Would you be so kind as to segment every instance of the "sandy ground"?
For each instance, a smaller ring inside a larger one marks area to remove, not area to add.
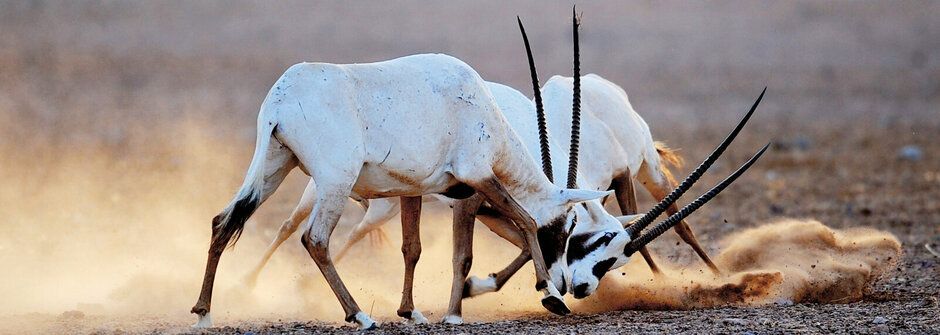
[[[861,301],[848,303],[774,303],[758,307],[731,307],[670,311],[624,311],[556,317],[530,307],[528,312],[497,313],[461,326],[432,325],[416,326],[396,321],[391,310],[374,312],[384,323],[376,333],[502,333],[508,331],[527,333],[661,333],[741,332],[772,333],[937,333],[939,328],[940,258],[927,252],[924,245],[940,246],[938,238],[938,197],[940,190],[940,161],[930,158],[940,154],[940,143],[919,142],[926,158],[915,162],[895,157],[899,146],[911,140],[904,135],[894,137],[888,136],[899,128],[885,128],[839,127],[829,139],[804,140],[804,148],[791,148],[786,140],[778,140],[774,150],[738,184],[696,215],[694,230],[714,254],[720,248],[716,241],[735,231],[779,217],[812,217],[834,227],[872,227],[894,233],[903,244],[903,257],[896,269],[874,284]],[[57,314],[35,314],[3,317],[7,326],[19,324],[40,332],[113,333],[189,333],[188,323],[193,321],[184,314],[108,317],[96,313],[73,313]],[[354,331],[351,326],[336,322],[312,321],[303,317],[268,317],[222,317],[221,327],[197,333],[338,333]],[[678,264],[696,264],[691,252],[671,234],[655,244],[654,253]],[[352,257],[365,257],[381,251],[396,260],[395,246],[385,246],[375,250],[361,250]],[[853,153],[862,149],[885,157],[882,165],[871,164],[870,158]],[[931,132],[940,131],[936,124],[901,127]],[[448,278],[447,263],[441,260],[431,260],[432,267],[444,267],[443,278]],[[741,148],[752,145],[761,136],[753,135],[742,140]],[[429,315],[433,322],[439,320],[441,309],[431,309]],[[510,292],[501,292],[499,299],[522,299]],[[685,149],[687,157],[705,150]],[[395,223],[388,228],[395,244]],[[396,299],[394,292],[385,292],[389,299]],[[528,276],[532,269],[526,268],[521,276]],[[879,138],[884,140],[868,142],[865,138]],[[712,175],[707,180],[714,183],[718,176]],[[329,300],[333,297],[327,294],[318,299]],[[290,261],[303,261],[302,257],[292,257]],[[485,239],[488,232],[477,231]]]

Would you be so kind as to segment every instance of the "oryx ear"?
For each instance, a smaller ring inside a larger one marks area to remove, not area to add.
[[[600,199],[613,193],[613,191],[599,191],[579,189],[563,189],[560,193],[559,198],[561,202],[568,205],[572,205],[591,200]]]
[[[631,225],[632,223],[644,215],[642,214],[635,214],[631,215],[617,216],[616,218],[621,224],[621,225],[625,227]]]

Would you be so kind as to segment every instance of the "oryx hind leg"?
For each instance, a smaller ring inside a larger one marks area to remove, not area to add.
[[[291,214],[289,218],[282,223],[276,235],[259,261],[253,269],[245,278],[245,284],[250,290],[256,285],[257,279],[260,273],[275,252],[280,246],[286,240],[297,230],[302,222],[309,216],[315,202],[316,190],[315,182],[311,179],[304,191],[300,201]]]
[[[399,316],[407,319],[417,324],[426,324],[428,321],[421,312],[414,308],[413,297],[413,285],[415,268],[421,254],[420,229],[419,231],[421,209],[422,205],[422,198],[419,196],[415,197],[401,197],[401,208],[402,236],[403,240],[401,249],[403,254],[405,269],[401,305],[397,312]]]
[[[360,329],[371,329],[378,326],[367,314],[362,312],[337,272],[330,256],[329,246],[330,238],[343,211],[347,197],[354,181],[350,180],[346,183],[325,184],[318,181],[318,186],[316,203],[310,216],[301,241],[311,257],[315,262],[337,298],[344,309],[346,322],[356,322]]]
[[[662,173],[656,169],[651,168],[647,163],[641,166],[641,173],[637,176],[648,191],[657,201],[662,201],[674,187]],[[718,268],[713,262],[699,243],[689,225],[685,220],[681,220],[675,227],[674,230],[686,244],[688,244],[711,270],[714,274],[721,274]],[[678,205],[674,203],[666,209],[667,215],[672,215],[678,211]]]
[[[222,212],[213,218],[211,225],[211,236],[203,284],[197,301],[190,311],[200,317],[194,327],[199,328],[212,327],[210,312],[214,280],[221,255],[226,247],[236,241],[240,235],[247,220],[262,203],[273,193],[291,170],[298,165],[297,159],[293,152],[274,137],[275,128],[272,122],[259,130],[254,155],[244,182],[234,198]]]
[[[627,171],[613,179],[611,189],[614,190],[616,200],[622,215],[630,215],[638,213],[638,208],[632,176],[628,168]],[[655,275],[662,274],[660,270],[646,247],[644,246],[639,250],[645,261]]]

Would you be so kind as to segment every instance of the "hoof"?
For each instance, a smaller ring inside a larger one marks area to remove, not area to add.
[[[202,329],[211,328],[212,326],[211,314],[207,313],[204,315],[198,315],[198,319],[197,323],[193,324],[191,328],[198,329]]]
[[[378,323],[371,319],[368,315],[363,312],[358,312],[354,317],[354,321],[358,326],[358,330],[371,330],[375,329],[379,327]]]
[[[565,316],[571,313],[570,309],[566,305],[561,299],[555,296],[547,296],[541,299],[542,305],[549,311],[557,315]]]
[[[474,297],[485,293],[494,292],[497,290],[496,279],[494,274],[492,274],[485,279],[481,279],[475,276],[469,277],[465,283],[463,294],[464,298]]]
[[[442,323],[447,324],[454,325],[458,325],[463,324],[463,320],[462,317],[454,315],[447,315],[442,319]]]
[[[417,310],[412,310],[414,311],[411,311],[410,315],[407,319],[412,323],[418,325],[428,324],[428,320],[421,312]]]

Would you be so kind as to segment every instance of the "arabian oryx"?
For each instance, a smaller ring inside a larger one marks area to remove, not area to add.
[[[614,84],[596,75],[586,75],[584,79],[587,102],[585,108],[586,118],[581,122],[575,108],[574,123],[583,122],[580,126],[588,130],[585,141],[591,143],[583,153],[588,157],[611,157],[611,159],[592,162],[585,165],[586,169],[577,170],[577,162],[569,164],[569,177],[577,175],[582,184],[590,184],[593,189],[609,188],[615,190],[622,210],[631,215],[636,211],[630,171],[640,171],[638,178],[654,196],[661,200],[673,185],[672,176],[666,168],[664,160],[673,160],[672,152],[652,140],[647,126],[631,107],[623,90]],[[514,131],[522,137],[531,153],[539,150],[548,161],[543,167],[548,177],[559,172],[551,169],[569,161],[551,157],[549,147],[558,150],[559,137],[568,143],[572,153],[577,156],[577,136],[579,128],[572,128],[573,137],[556,135],[566,133],[566,129],[553,129],[549,137],[542,111],[515,89],[495,83],[486,83]],[[619,217],[613,222],[597,203],[590,201],[577,216],[577,245],[566,243],[572,222],[567,222],[565,227],[553,235],[540,234],[540,243],[547,258],[563,256],[548,249],[549,245],[567,246],[574,251],[566,257],[569,266],[585,257],[584,251],[593,251],[598,240],[589,238],[595,236],[609,236],[623,230],[618,223],[629,221],[628,217]],[[289,237],[314,205],[309,200],[316,187],[312,180],[308,185],[301,202],[281,228],[259,263],[249,275],[248,282],[253,282],[276,248]],[[398,212],[399,202],[394,199],[377,199],[372,201],[363,220],[350,235],[350,239],[339,254],[338,259],[354,243],[370,231],[377,228]],[[578,108],[578,104],[562,101],[558,97],[565,97],[574,102],[578,82],[560,77],[553,77],[541,92],[552,94],[547,100],[551,107],[549,115],[553,125],[567,123],[566,105]],[[463,286],[463,298],[499,289],[529,258],[524,251],[508,268],[484,280],[473,277]],[[484,204],[475,213],[490,229],[525,250],[523,242],[516,229],[502,216]],[[680,219],[677,229],[684,240],[690,243],[714,270],[713,265],[698,245],[688,226]],[[459,300],[452,300],[446,322],[459,322]],[[608,126],[601,117],[617,120],[615,126]],[[440,196],[435,197],[453,206],[453,200]],[[592,109],[604,108],[609,113],[593,113]],[[673,203],[668,207],[671,215],[676,209]],[[650,266],[656,271],[655,264],[647,257]],[[534,77],[534,64],[528,51]],[[536,103],[540,96],[536,90]],[[591,269],[602,261],[590,265]],[[562,243],[551,243],[563,239]]]
[[[720,155],[743,127],[755,110],[764,93],[731,133],[705,161],[676,188],[649,212],[642,216],[638,215],[613,217],[604,209],[600,199],[583,202],[567,219],[554,222],[539,230],[539,238],[547,264],[554,257],[563,257],[566,268],[564,288],[570,286],[576,298],[582,298],[594,293],[601,277],[608,271],[626,264],[630,256],[667,230],[682,222],[684,218],[715,196],[751,166],[766,151],[767,145],[759,151],[746,163],[708,193],[674,214],[645,234],[639,234],[644,228],[677,200],[704,172]],[[464,282],[470,266],[473,222],[484,200],[477,196],[458,202],[454,207],[455,271],[460,258],[464,258],[463,279],[455,272],[454,288],[463,287],[464,296],[496,290],[530,258],[529,250],[523,249],[521,254],[505,269],[485,280],[472,280]],[[566,188],[572,188],[586,180],[578,171],[581,118],[581,98],[578,49],[578,18],[573,16],[574,65],[573,86],[570,97],[572,114],[568,156]],[[530,125],[528,129],[537,129],[543,171],[551,181],[554,174],[553,164],[546,121],[534,62],[522,22],[518,22],[526,48],[535,96],[537,128]],[[488,226],[502,236],[507,237],[503,232],[512,232],[506,220],[493,220]],[[515,130],[529,140],[529,148],[535,151],[534,136],[526,136],[525,122],[512,123]],[[452,290],[451,303],[447,317],[455,316],[459,319],[460,296],[455,298]],[[605,189],[610,184],[595,184],[588,188]],[[558,245],[554,254],[548,252],[550,244]],[[493,225],[502,223],[505,228],[494,230]],[[456,241],[459,236],[467,237],[468,241]],[[507,115],[508,120],[515,117]]]
[[[337,273],[329,253],[329,239],[343,210],[347,197],[372,198],[399,196],[408,204],[420,203],[420,195],[439,193],[455,198],[482,197],[517,225],[535,262],[537,282],[536,289],[543,292],[542,305],[554,313],[564,315],[570,313],[549,274],[537,239],[538,229],[566,219],[575,204],[610,195],[606,192],[560,188],[543,175],[503,116],[481,77],[464,62],[446,55],[431,54],[410,56],[377,63],[343,65],[320,63],[303,63],[292,66],[273,85],[261,107],[258,118],[256,147],[244,183],[228,206],[211,221],[212,235],[201,295],[191,311],[201,317],[197,326],[211,326],[209,314],[214,278],[219,259],[226,246],[236,242],[248,218],[276,189],[290,170],[298,166],[317,184],[314,209],[305,224],[301,241],[319,268],[344,309],[347,322],[356,322],[361,329],[373,328],[377,324],[359,308]],[[410,227],[408,261],[413,265],[419,252],[417,229],[419,209],[415,206],[406,211],[411,217],[403,219]]]

